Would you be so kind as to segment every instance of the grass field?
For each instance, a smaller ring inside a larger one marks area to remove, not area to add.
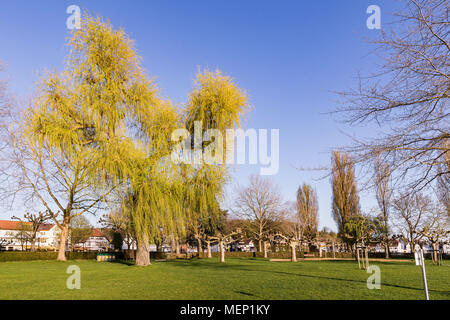
[[[367,290],[366,282],[369,275],[363,270],[358,270],[357,265],[354,261],[303,261],[295,263],[287,262],[272,262],[262,259],[230,259],[224,264],[219,263],[217,259],[185,260],[178,260],[163,262],[153,262],[152,266],[142,268],[118,262],[99,262],[87,260],[64,262],[48,261],[6,262],[0,263],[0,299],[273,299],[277,300],[292,299],[424,299],[421,269],[412,262],[374,262],[381,270],[381,290]],[[427,267],[428,284],[431,299],[450,299],[450,268],[446,266],[437,267],[430,264]],[[81,290],[70,290],[65,287],[68,276],[66,268],[73,263],[81,268]]]

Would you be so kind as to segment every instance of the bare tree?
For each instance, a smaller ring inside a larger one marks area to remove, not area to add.
[[[5,146],[5,140],[3,139],[6,132],[5,130],[7,126],[7,116],[10,112],[10,99],[7,94],[7,80],[4,79],[0,79],[0,137],[2,137],[1,141],[0,142],[0,150],[2,150]],[[4,64],[0,61],[0,72],[4,72],[5,68]]]
[[[311,243],[317,234],[318,228],[318,206],[317,195],[316,190],[309,185],[305,183],[299,187],[297,192],[296,211],[297,211],[296,220],[298,221],[299,229],[299,239],[308,243]]]
[[[446,208],[442,204],[438,202],[430,211],[425,217],[423,225],[422,230],[420,230],[420,234],[430,241],[433,248],[433,253],[432,257],[434,262],[438,262],[439,241],[446,237],[450,232],[450,224],[449,219],[447,215]]]
[[[401,237],[405,242],[409,243],[411,252],[413,252],[417,243],[423,238],[423,233],[420,231],[424,229],[424,220],[427,214],[429,214],[432,207],[432,202],[430,197],[422,194],[422,193],[408,194],[401,194],[393,200],[393,206],[395,214],[395,226]]]
[[[19,221],[19,222],[16,227],[16,232],[9,232],[10,237],[13,238],[19,242],[21,246],[21,251],[26,251],[27,249],[27,245],[30,241],[31,243],[32,235],[32,226],[30,223]]]
[[[341,154],[338,152],[333,152],[332,161],[332,190],[333,192],[332,207],[333,218],[337,224],[339,236],[344,240],[350,240],[345,238],[345,225],[350,218],[360,216],[359,199],[356,185],[353,162],[347,154]]]
[[[235,203],[234,213],[239,217],[245,221],[245,229],[252,234],[254,239],[258,242],[258,251],[262,252],[262,244],[265,239],[271,232],[274,226],[281,221],[284,213],[283,208],[283,201],[278,187],[270,180],[257,175],[251,175],[249,181],[249,185],[244,187],[238,187],[237,192],[237,197]]]
[[[336,246],[339,245],[337,234],[330,229],[326,227],[323,227],[321,231],[318,232],[318,237],[317,241],[319,244],[319,254],[321,258],[321,243],[325,241],[325,244],[329,246],[331,245],[331,247],[333,254],[333,258],[336,258]]]
[[[381,214],[383,239],[382,240],[385,247],[385,256],[387,260],[389,257],[389,213],[391,204],[391,200],[392,192],[390,186],[390,172],[389,165],[383,162],[377,157],[374,169],[375,167],[375,183],[376,197]]]
[[[7,178],[4,170],[8,168],[8,127],[10,116],[12,113],[12,100],[8,92],[8,81],[4,78],[0,78],[0,194],[3,194],[8,191]],[[2,75],[6,68],[4,64],[0,60],[0,75]]]
[[[437,194],[439,201],[445,209],[447,213],[447,216],[450,217],[450,176],[448,175],[441,175],[437,180]]]
[[[363,141],[355,139],[355,145],[348,148],[356,162],[364,164],[367,169],[372,166],[375,158],[380,157],[388,164],[394,174],[395,181],[410,191],[419,191],[429,186],[432,181],[441,176],[448,177],[450,173],[449,150],[449,106],[450,74],[448,61],[450,52],[449,35],[449,2],[444,0],[408,0],[404,10],[396,14],[399,18],[392,31],[381,33],[382,37],[374,42],[384,62],[378,73],[366,78],[359,77],[359,85],[357,89],[339,93],[343,99],[342,106],[336,111],[343,113],[346,121],[353,125],[374,123],[380,128],[376,138]]]
[[[127,245],[127,249],[131,249],[136,242],[136,238],[130,217],[130,214],[125,206],[123,206],[118,209],[108,212],[110,213],[105,214],[99,219],[99,223],[106,229],[110,229],[115,233],[119,233],[126,244]],[[121,249],[120,247],[115,249]]]
[[[226,246],[242,238],[242,230],[234,225],[234,223],[224,223],[219,229],[215,231],[215,236],[206,236],[208,242],[210,243],[214,242],[218,242],[220,250],[220,262],[225,263],[225,254]],[[207,255],[210,257],[210,247]]]
[[[303,238],[301,237],[303,236],[302,232],[304,226],[299,223],[298,216],[298,212],[296,212],[296,206],[292,210],[288,210],[292,208],[287,207],[287,211],[284,215],[284,218],[277,232],[274,236],[283,239],[290,246],[291,254],[291,262],[297,262],[297,257],[296,253],[297,249]]]
[[[84,216],[75,216],[70,223],[70,229],[69,234],[70,242],[73,252],[77,245],[84,244],[91,237],[93,230],[92,226],[88,219]]]
[[[95,190],[91,183],[90,172],[96,160],[92,158],[83,158],[84,152],[74,153],[67,152],[57,154],[44,142],[40,144],[23,136],[21,129],[11,133],[10,139],[12,148],[9,161],[8,176],[10,183],[10,192],[6,194],[6,198],[16,201],[20,199],[31,205],[37,202],[41,203],[61,231],[60,236],[58,260],[66,260],[65,253],[66,245],[69,234],[69,226],[72,218],[86,213],[94,213],[103,206],[106,197],[110,194],[114,187],[107,190]]]
[[[37,214],[28,213],[28,212],[24,215],[24,219],[17,217],[13,216],[12,219],[14,219],[18,220],[22,223],[26,223],[30,226],[29,235],[29,239],[31,246],[30,250],[34,252],[36,249],[35,244],[37,236],[37,233],[41,225],[45,223],[46,221],[50,220],[51,216],[47,211],[44,212],[40,212]]]

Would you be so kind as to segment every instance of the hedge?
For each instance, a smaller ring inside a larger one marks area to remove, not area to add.
[[[13,261],[20,261],[41,260],[56,260],[57,258],[58,252],[32,252],[10,251],[4,251],[0,253],[0,262]],[[73,260],[96,259],[97,252],[66,252],[66,259]]]
[[[124,250],[121,252],[117,252],[115,253],[116,257],[116,259],[135,260],[136,254],[136,250],[130,250],[126,249],[128,250]],[[166,259],[168,254],[164,252],[150,252],[150,257],[151,261],[153,259],[159,260],[157,259]]]
[[[13,261],[47,260],[56,260],[58,253],[56,252],[32,252],[10,251],[0,252],[0,262]],[[190,259],[198,257],[197,253],[181,254],[158,252],[150,252],[150,257],[152,260],[165,259]],[[67,259],[72,260],[96,259],[97,252],[66,252]],[[265,254],[258,252],[225,252],[225,258],[253,258],[251,257],[263,258]],[[125,250],[125,252],[114,252],[116,259],[135,259],[135,250]],[[290,252],[282,251],[284,252],[268,252],[268,258],[276,258],[287,259],[291,258]],[[302,252],[297,252],[297,258],[319,257],[319,252],[314,252],[306,253]],[[414,254],[391,254],[390,258],[414,259]],[[335,254],[336,258],[352,258],[352,254],[349,252],[336,252]],[[384,253],[369,253],[369,258],[384,258]],[[332,258],[334,253],[325,251],[322,255],[323,258]],[[212,252],[212,257],[216,258],[220,258],[220,252]],[[207,258],[207,253],[201,253],[199,258]],[[449,255],[444,254],[442,259],[449,259]],[[431,259],[431,254],[426,254],[426,259]]]

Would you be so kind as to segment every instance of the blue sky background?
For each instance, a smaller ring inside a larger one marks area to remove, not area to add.
[[[336,229],[331,213],[331,187],[329,179],[318,180],[324,173],[299,171],[298,167],[329,166],[331,149],[348,144],[349,140],[341,131],[360,137],[373,134],[373,128],[349,128],[325,113],[335,108],[337,97],[332,91],[345,89],[356,85],[354,77],[358,70],[367,73],[374,69],[377,58],[368,55],[373,48],[364,38],[373,38],[380,34],[380,30],[368,30],[366,8],[372,4],[380,5],[383,29],[398,2],[374,0],[284,1],[239,0],[219,1],[212,0],[174,1],[99,1],[31,1],[5,0],[0,3],[0,59],[7,64],[11,91],[22,103],[30,96],[35,82],[43,70],[62,69],[66,50],[65,41],[70,32],[66,27],[66,8],[73,4],[110,20],[115,28],[121,27],[136,43],[137,52],[143,57],[143,65],[151,76],[155,77],[162,94],[180,105],[186,101],[198,67],[220,68],[224,73],[235,78],[238,85],[246,90],[254,109],[247,115],[246,128],[280,128],[280,169],[278,174],[272,177],[281,188],[286,200],[294,200],[298,185],[305,181],[316,187],[319,200],[319,225]],[[233,170],[233,183],[245,184],[250,173],[259,173],[259,166],[237,166]],[[366,211],[376,205],[371,193],[361,193],[361,205]],[[9,219],[14,212],[5,208],[0,213],[0,219]],[[96,222],[98,218],[92,217],[91,221]]]

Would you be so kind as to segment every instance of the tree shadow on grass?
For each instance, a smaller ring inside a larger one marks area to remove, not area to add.
[[[242,291],[233,291],[236,293],[247,296],[252,297],[263,299],[263,298],[257,295],[250,293]]]
[[[179,265],[175,265],[184,268],[188,267],[195,268],[201,265],[206,266],[213,269],[219,269],[224,270],[224,269],[240,271],[255,272],[261,272],[273,274],[279,274],[300,277],[313,278],[317,279],[332,280],[357,283],[362,283],[366,284],[366,280],[347,279],[343,278],[322,276],[316,275],[311,275],[298,273],[294,273],[281,271],[266,270],[256,269],[251,269],[244,267],[231,264],[222,263],[210,261],[201,261],[199,260],[194,262],[192,261],[187,261],[183,266]],[[423,291],[423,288],[413,287],[386,283],[382,283],[382,286],[420,291]],[[448,291],[442,290],[429,289],[430,292],[442,293],[446,293]]]
[[[109,261],[109,263],[120,264],[130,266],[135,266],[135,261],[133,260],[119,260],[121,259],[117,260]]]

